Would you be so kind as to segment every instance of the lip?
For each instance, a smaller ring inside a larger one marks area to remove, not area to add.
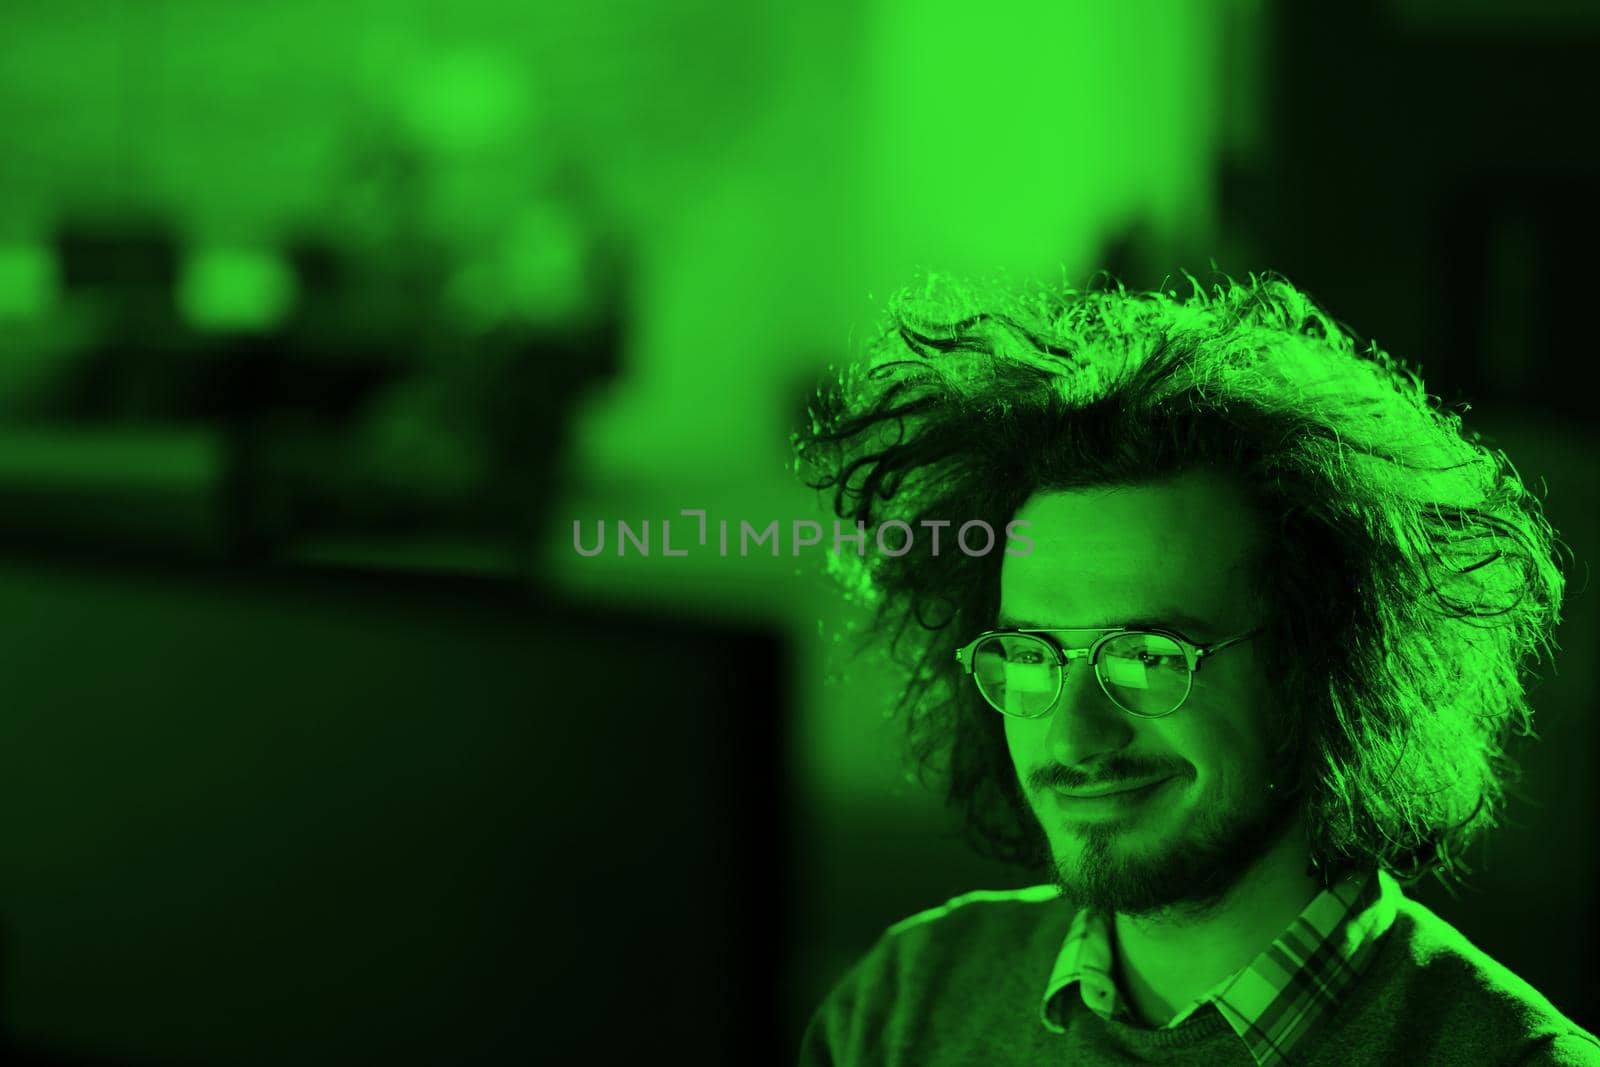
[[[1070,791],[1060,788],[1055,788],[1050,791],[1063,803],[1074,806],[1083,805],[1107,805],[1137,801],[1152,793],[1155,789],[1171,780],[1171,777],[1151,780],[1130,786],[1120,785],[1107,789],[1102,788],[1096,791]]]

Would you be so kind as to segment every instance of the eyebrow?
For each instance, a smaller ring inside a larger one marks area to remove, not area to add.
[[[1189,635],[1214,632],[1215,626],[1208,621],[1183,611],[1171,610],[1119,618],[1115,621],[1104,620],[1073,627],[1064,626],[1054,623],[1021,619],[1003,612],[998,616],[997,625],[1002,628],[1047,630],[1056,629],[1105,629],[1151,627],[1163,629],[1174,629]]]

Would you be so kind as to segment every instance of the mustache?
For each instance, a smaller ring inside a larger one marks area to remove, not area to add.
[[[1034,792],[1042,792],[1054,788],[1080,789],[1148,781],[1158,778],[1176,777],[1185,773],[1185,766],[1160,763],[1124,757],[1112,757],[1103,761],[1090,771],[1054,764],[1036,768],[1027,777],[1028,784]]]

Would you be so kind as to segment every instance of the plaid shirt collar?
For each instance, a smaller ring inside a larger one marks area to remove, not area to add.
[[[1213,1003],[1246,1045],[1259,1067],[1282,1064],[1303,1035],[1336,1005],[1346,988],[1362,972],[1379,938],[1393,922],[1400,889],[1389,873],[1355,872],[1321,892],[1264,952],[1176,1015],[1165,1027],[1176,1027],[1207,1003]],[[1132,1016],[1112,976],[1112,939],[1108,915],[1080,910],[1071,924],[1044,994],[1040,1013],[1045,1027],[1060,1034],[1066,1005],[1059,994],[1076,982],[1085,1004],[1103,1018],[1132,1021]]]

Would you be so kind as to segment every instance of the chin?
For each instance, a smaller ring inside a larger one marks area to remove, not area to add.
[[[1161,812],[1158,817],[1126,825],[1109,821],[1056,827],[1050,840],[1057,884],[1064,897],[1082,906],[1130,915],[1148,914],[1178,908],[1204,908],[1219,901],[1281,832],[1281,812],[1272,809],[1244,812],[1192,801]]]

